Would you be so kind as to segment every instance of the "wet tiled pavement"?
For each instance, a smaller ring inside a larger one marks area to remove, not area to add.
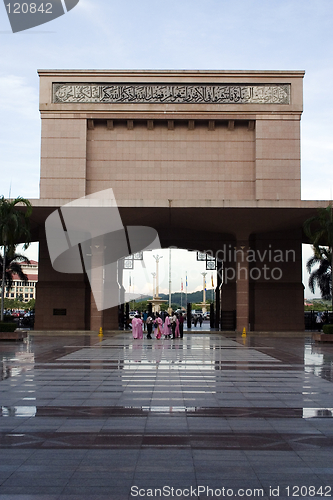
[[[30,335],[25,343],[1,343],[0,420],[0,500],[79,500],[97,500],[139,498],[328,498],[333,496],[333,344],[313,345],[310,336],[238,336],[209,332],[185,333],[183,340],[133,340],[129,332],[115,332],[101,339],[96,335]]]

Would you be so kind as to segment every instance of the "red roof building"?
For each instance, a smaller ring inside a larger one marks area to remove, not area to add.
[[[28,281],[26,282],[21,281],[18,275],[13,275],[13,284],[11,288],[6,287],[5,297],[11,299],[18,299],[24,302],[28,302],[31,300],[36,298],[36,285],[38,281],[38,262],[31,260],[29,264],[25,262],[21,263],[22,270],[28,277]]]

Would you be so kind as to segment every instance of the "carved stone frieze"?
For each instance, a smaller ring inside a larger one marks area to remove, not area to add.
[[[98,84],[88,83],[84,84],[62,83],[53,83],[53,103],[153,103],[162,104],[166,103],[193,104],[290,104],[290,84],[241,84],[154,84],[136,83]]]

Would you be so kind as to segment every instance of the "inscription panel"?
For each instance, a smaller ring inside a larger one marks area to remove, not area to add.
[[[126,103],[153,103],[162,104],[166,103],[195,104],[290,104],[290,84],[258,84],[254,85],[248,84],[239,85],[235,84],[141,84],[137,83],[115,84],[93,84],[53,83],[53,103]]]

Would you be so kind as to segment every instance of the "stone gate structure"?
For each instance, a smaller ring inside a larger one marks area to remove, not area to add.
[[[97,330],[101,325],[108,329],[117,327],[117,309],[97,311],[85,275],[60,274],[52,269],[45,242],[44,220],[53,210],[75,199],[109,188],[113,189],[124,225],[142,225],[157,229],[163,247],[174,246],[187,249],[210,250],[218,259],[220,280],[218,284],[217,295],[221,292],[221,307],[223,311],[236,311],[237,330],[304,330],[302,270],[301,262],[302,224],[323,202],[301,202],[300,181],[300,122],[303,106],[302,99],[303,71],[56,71],[39,71],[42,130],[40,200],[33,200],[36,237],[40,242],[39,282],[37,290],[36,329],[62,329]]]

